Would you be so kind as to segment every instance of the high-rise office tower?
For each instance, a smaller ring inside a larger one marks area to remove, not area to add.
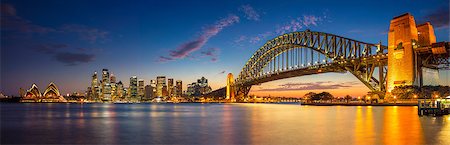
[[[116,76],[115,75],[111,73],[110,78],[110,83],[116,83]]]
[[[150,85],[146,85],[145,87],[145,91],[144,96],[142,100],[143,101],[151,101],[151,100],[153,97],[153,92],[154,88]]]
[[[141,100],[144,96],[145,91],[145,87],[144,80],[143,79],[139,79],[138,82],[138,98],[136,99]]]
[[[120,81],[116,84],[117,96],[115,100],[115,101],[120,100],[124,100],[124,96],[126,96],[124,90],[123,83]]]
[[[164,96],[163,92],[167,92],[166,81],[166,77],[164,76],[159,76],[157,77],[157,81],[156,88],[157,86],[156,92],[157,90],[157,96],[160,97]]]
[[[182,81],[181,80],[177,80],[176,82],[175,91],[175,96],[177,97],[181,97],[182,95]]]
[[[156,85],[157,87],[156,82],[155,80],[150,80],[150,85],[152,88],[152,98],[156,97],[157,96],[156,93]]]
[[[98,78],[96,70],[92,76],[91,83],[91,97],[87,99],[89,100],[92,101],[98,101],[99,99],[100,87],[99,89]]]
[[[136,101],[137,95],[137,78],[136,76],[132,76],[130,79],[129,92],[129,96],[128,100],[132,101]]]
[[[173,78],[168,78],[168,85],[166,86],[168,86],[167,90],[168,94],[169,97],[173,97],[174,95],[173,96],[174,90],[173,92],[174,88],[174,85]]]
[[[108,69],[103,69],[102,72],[102,90],[101,97],[102,101],[111,101],[111,90],[110,79],[110,75]]]

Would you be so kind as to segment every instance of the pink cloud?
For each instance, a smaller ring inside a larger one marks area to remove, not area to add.
[[[282,34],[295,31],[298,31],[306,27],[317,26],[319,22],[321,22],[324,18],[318,16],[312,15],[303,15],[303,17],[299,17],[290,21],[291,22],[282,25],[276,29],[276,33],[281,35]]]
[[[258,21],[260,20],[260,16],[257,11],[253,10],[255,9],[249,5],[243,5],[239,8],[239,12],[240,11],[244,12],[245,16],[248,20],[253,20]]]
[[[201,52],[202,55],[205,56],[211,57],[211,61],[214,62],[216,62],[218,59],[218,54],[220,51],[220,49],[218,48],[210,48],[205,51]]]
[[[228,16],[228,17],[221,19],[218,21],[213,25],[208,27],[203,30],[200,36],[193,40],[184,43],[178,47],[174,50],[170,50],[169,57],[165,57],[165,58],[169,58],[173,60],[176,59],[182,59],[189,55],[189,54],[198,50],[205,45],[206,42],[212,37],[216,35],[226,27],[230,26],[235,23],[239,23],[239,17],[233,15]],[[163,57],[162,55],[160,58]]]

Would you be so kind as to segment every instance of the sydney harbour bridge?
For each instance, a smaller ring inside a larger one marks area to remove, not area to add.
[[[284,34],[269,40],[255,52],[245,64],[238,76],[234,80],[232,74],[228,75],[227,86],[214,91],[205,96],[223,97],[227,99],[235,99],[243,96],[247,96],[252,86],[276,80],[301,76],[332,72],[338,72],[342,73],[349,72],[352,74],[373,92],[380,95],[388,94],[395,86],[408,85],[412,85],[423,86],[422,68],[439,69],[449,69],[449,62],[450,43],[446,42],[436,42],[432,25],[428,22],[424,24],[416,25],[413,16],[407,13],[392,19],[388,35],[388,46],[381,45],[381,43],[368,43],[332,34],[307,30],[299,32],[295,32]]]

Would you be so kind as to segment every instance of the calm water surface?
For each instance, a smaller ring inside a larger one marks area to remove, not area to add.
[[[409,144],[445,144],[450,145],[450,116],[438,117],[419,117],[416,113],[416,107],[334,106],[302,106],[294,104],[143,104],[0,104],[1,116],[1,144],[13,144],[17,143],[34,144],[170,144]]]

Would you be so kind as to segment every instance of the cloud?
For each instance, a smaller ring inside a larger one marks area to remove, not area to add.
[[[176,60],[170,57],[160,56],[158,60],[158,62],[166,62]]]
[[[34,48],[36,51],[48,54],[53,54],[61,50],[62,49],[66,48],[69,46],[66,44],[42,44],[35,47]]]
[[[90,41],[92,43],[93,43],[100,39],[105,40],[109,32],[97,29],[98,28],[90,28],[86,26],[77,24],[67,24],[63,26],[62,26],[61,30],[64,32],[70,32],[77,33],[82,39]]]
[[[304,15],[291,20],[286,23],[279,25],[276,27],[274,33],[273,31],[269,31],[262,33],[258,34],[255,36],[251,36],[245,39],[250,43],[255,44],[261,41],[268,40],[266,39],[275,35],[281,35],[287,33],[296,31],[300,31],[301,29],[309,27],[316,26],[321,22],[327,19],[326,15],[324,13],[323,16],[309,15]],[[235,41],[235,43],[245,41],[240,38]]]
[[[1,31],[27,33],[45,33],[57,31],[55,29],[38,25],[32,24],[31,21],[25,19],[21,17],[16,15],[16,11],[15,7],[9,4],[6,4],[2,3],[0,7],[1,8],[0,13],[1,17],[0,18],[0,23],[2,28]]]
[[[68,49],[70,48],[68,44],[41,44],[34,47],[30,47],[35,51],[44,54],[48,55],[57,61],[62,63],[66,65],[67,66],[74,66],[83,63],[87,63],[93,61],[94,61],[95,56],[96,55],[87,53],[85,52],[92,49],[86,48],[84,48],[80,49],[81,48],[73,49]]]
[[[240,11],[244,13],[246,18],[249,20],[259,21],[260,20],[260,16],[257,11],[253,10],[255,9],[249,5],[243,5],[239,8],[239,12]]]
[[[54,57],[56,60],[65,64],[68,66],[73,66],[82,63],[87,63],[95,60],[95,55],[93,54],[80,53],[64,52],[59,52],[54,55]]]
[[[322,21],[326,17],[321,17],[313,15],[303,15],[302,17],[298,17],[294,19],[293,19],[289,22],[278,27],[275,32],[277,33],[275,34],[282,34],[290,32],[298,31],[306,27],[317,26],[318,23]]]
[[[201,52],[202,55],[204,56],[211,57],[211,61],[214,62],[216,62],[218,59],[218,54],[220,51],[220,49],[218,48],[210,48],[206,50]]]
[[[86,26],[77,24],[66,24],[61,27],[54,28],[41,26],[33,23],[29,20],[25,19],[21,17],[16,14],[16,10],[14,6],[10,4],[3,4],[2,2],[0,13],[1,11],[0,23],[2,28],[1,29],[2,32],[13,32],[8,35],[27,34],[44,34],[52,32],[74,33],[78,34],[81,38],[90,42],[95,42],[100,39],[105,40],[109,33],[109,32],[94,28],[90,28]]]
[[[0,4],[0,11],[2,15],[16,15],[16,10],[12,5],[8,4]]]
[[[235,40],[234,39],[234,43],[240,43],[246,40],[247,40],[247,36],[242,35],[240,36],[239,37],[239,38]]]
[[[205,45],[206,42],[212,37],[216,35],[225,28],[232,25],[232,24],[237,23],[239,22],[239,18],[235,15],[231,15],[227,17],[222,19],[218,21],[213,25],[208,27],[203,30],[200,36],[193,40],[184,43],[178,47],[174,50],[170,50],[169,57],[160,56],[160,61],[162,57],[163,58],[165,58],[162,60],[169,60],[182,59],[189,55],[189,54],[198,50]]]
[[[449,26],[449,7],[441,7],[425,15],[423,19],[427,20],[425,21],[430,21],[434,27],[439,28],[448,28]]]
[[[259,34],[256,36],[250,38],[249,41],[250,43],[254,44],[260,42],[260,41],[265,39],[273,35],[273,33],[271,32],[265,32],[260,34]]]
[[[339,89],[352,87],[359,84],[356,82],[350,82],[338,83],[334,83],[330,81],[326,81],[328,82],[320,82],[300,83],[287,83],[279,85],[279,88],[261,89],[255,91],[288,91],[307,90],[316,90],[335,89]]]

